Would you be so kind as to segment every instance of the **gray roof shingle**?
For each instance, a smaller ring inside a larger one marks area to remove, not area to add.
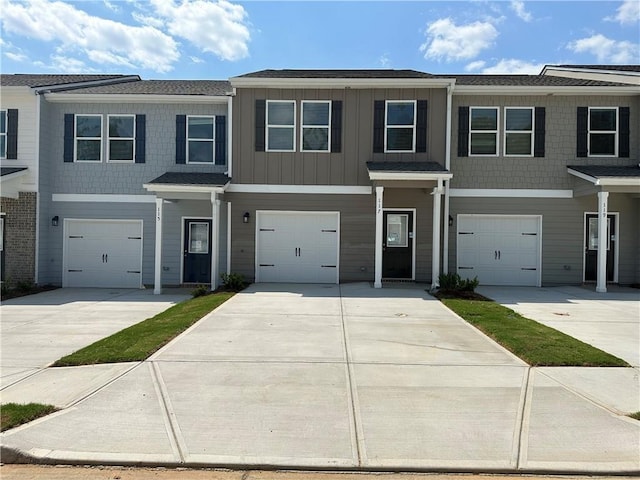
[[[113,80],[130,78],[130,75],[106,75],[58,74],[0,74],[0,86],[14,86],[37,87],[55,86],[87,82],[91,82],[103,80]]]
[[[185,172],[167,172],[162,175],[147,183],[152,184],[163,184],[205,186],[225,186],[231,179],[226,174],[220,173],[207,173]]]
[[[629,72],[640,72],[640,65],[578,65],[564,64],[562,65],[547,65],[550,67],[555,67],[573,69],[596,70],[610,71]]]
[[[80,94],[121,94],[154,95],[192,95],[215,96],[222,96],[229,95],[232,91],[231,85],[228,81],[218,80],[141,80],[134,82],[130,82],[99,86],[84,88],[68,92],[66,93]]]
[[[429,162],[416,161],[410,162],[380,161],[374,161],[372,162],[367,162],[367,167],[369,171],[384,172],[418,172],[422,173],[427,172],[434,172],[449,173],[442,165],[436,162],[429,161]]]
[[[640,166],[636,165],[628,166],[577,165],[569,165],[567,168],[571,169],[594,178],[640,178]]]
[[[260,78],[281,79],[286,78],[309,79],[322,79],[326,78],[335,79],[381,79],[400,78],[404,79],[411,78],[433,78],[433,75],[415,70],[373,69],[311,69],[307,70],[303,69],[284,69],[280,70],[268,69],[237,76],[237,78]]]
[[[623,86],[630,87],[630,85],[624,83],[594,80],[564,77],[541,75],[450,75],[442,78],[456,77],[456,86],[512,86],[535,87],[560,87]]]

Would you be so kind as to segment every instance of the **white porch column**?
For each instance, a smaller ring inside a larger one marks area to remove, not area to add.
[[[156,205],[155,243],[154,280],[154,294],[161,294],[162,260],[162,245],[163,199],[156,197],[155,201]]]
[[[376,208],[375,245],[375,267],[374,288],[382,288],[382,268],[383,220],[383,197],[384,187],[380,186],[376,186]]]
[[[219,229],[220,215],[220,201],[217,197],[217,193],[213,192],[211,194],[212,212],[211,233],[211,237],[210,241],[212,254],[211,255],[211,291],[215,290],[218,285],[219,269],[219,235],[220,227]]]
[[[596,291],[600,293],[607,293],[606,282],[607,260],[607,246],[608,242],[607,233],[607,222],[608,200],[609,192],[598,192],[598,240],[597,263],[597,280]]]
[[[441,196],[443,192],[442,180],[438,180],[438,186],[433,191],[433,218],[432,227],[433,231],[432,248],[432,284],[431,289],[435,289],[439,286],[440,264],[440,247],[441,225]]]

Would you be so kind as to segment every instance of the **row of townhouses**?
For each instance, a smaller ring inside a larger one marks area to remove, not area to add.
[[[481,284],[541,286],[592,282],[600,293],[611,283],[640,284],[640,66],[547,66],[539,75],[433,75],[411,70],[265,70],[234,77],[228,81],[144,80],[137,76],[2,74],[0,115],[2,275],[6,282],[30,281],[67,287],[149,287],[159,294],[163,287],[190,284],[219,284],[220,273],[239,273],[252,282],[333,282],[368,281],[381,288],[385,281],[418,281],[437,286],[439,273],[456,272],[465,278],[478,278]]]

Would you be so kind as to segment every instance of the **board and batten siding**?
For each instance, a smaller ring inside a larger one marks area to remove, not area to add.
[[[233,173],[234,183],[249,184],[316,185],[371,185],[366,166],[367,161],[435,161],[444,165],[445,152],[446,106],[446,89],[261,89],[239,88],[233,103]],[[427,153],[373,154],[373,120],[374,104],[375,100],[428,100],[427,135]],[[306,153],[300,151],[301,100],[342,100],[342,144],[340,153]],[[256,100],[296,100],[296,152],[255,152],[255,106]]]
[[[450,227],[449,244],[449,271],[456,272],[456,231],[458,214],[517,215],[542,215],[542,285],[547,286],[567,284],[581,284],[583,280],[584,242],[584,212],[597,212],[597,201],[595,196],[570,199],[497,198],[451,198],[450,213],[454,219],[454,225]],[[621,194],[611,194],[609,198],[609,213],[620,213],[619,217],[620,235],[618,245],[620,255],[619,260],[619,284],[630,284],[639,282],[638,269],[638,251],[640,251],[640,241],[638,234],[640,230],[640,199]]]
[[[451,188],[479,188],[558,189],[571,189],[574,185],[572,176],[567,173],[567,165],[637,165],[639,161],[640,147],[640,96],[543,96],[509,96],[489,95],[485,96],[453,95],[452,128],[451,171],[453,175],[451,182]],[[576,141],[577,131],[577,110],[579,106],[600,106],[607,107],[626,106],[630,107],[630,158],[594,157],[577,157]],[[532,157],[504,156],[504,107],[545,107],[545,157]],[[500,107],[498,131],[499,156],[478,156],[458,157],[458,118],[460,106],[479,106]]]

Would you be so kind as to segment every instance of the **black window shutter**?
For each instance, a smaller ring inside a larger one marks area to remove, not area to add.
[[[465,157],[469,156],[469,107],[463,106],[458,107],[458,157]]]
[[[255,152],[265,152],[266,127],[266,100],[262,99],[255,100]]]
[[[374,103],[374,114],[373,145],[373,153],[382,153],[384,150],[384,129],[385,121],[384,117],[385,113],[385,102],[382,100],[375,100]]]
[[[341,152],[342,134],[342,100],[332,100],[331,117],[331,152],[336,153]]]
[[[628,158],[630,155],[630,122],[629,124],[630,111],[629,107],[619,107],[619,136],[618,155],[619,157]]]
[[[6,156],[7,159],[17,159],[18,133],[18,109],[7,109],[7,121]]]
[[[587,157],[587,139],[588,131],[587,127],[588,117],[588,107],[577,107],[577,146],[576,153],[577,157]]]
[[[176,115],[176,164],[186,164],[186,115]]]
[[[135,163],[145,163],[146,155],[146,116],[143,114],[139,114],[135,116],[136,125],[135,132],[136,136],[135,141]]]
[[[545,107],[535,107],[535,122],[534,145],[534,157],[545,157],[545,126],[546,112]]]
[[[215,116],[215,165],[226,165],[226,116]]]
[[[74,114],[64,114],[64,152],[63,156],[64,162],[74,162]]]
[[[417,103],[416,142],[416,152],[423,153],[427,151],[427,100],[418,100]]]

